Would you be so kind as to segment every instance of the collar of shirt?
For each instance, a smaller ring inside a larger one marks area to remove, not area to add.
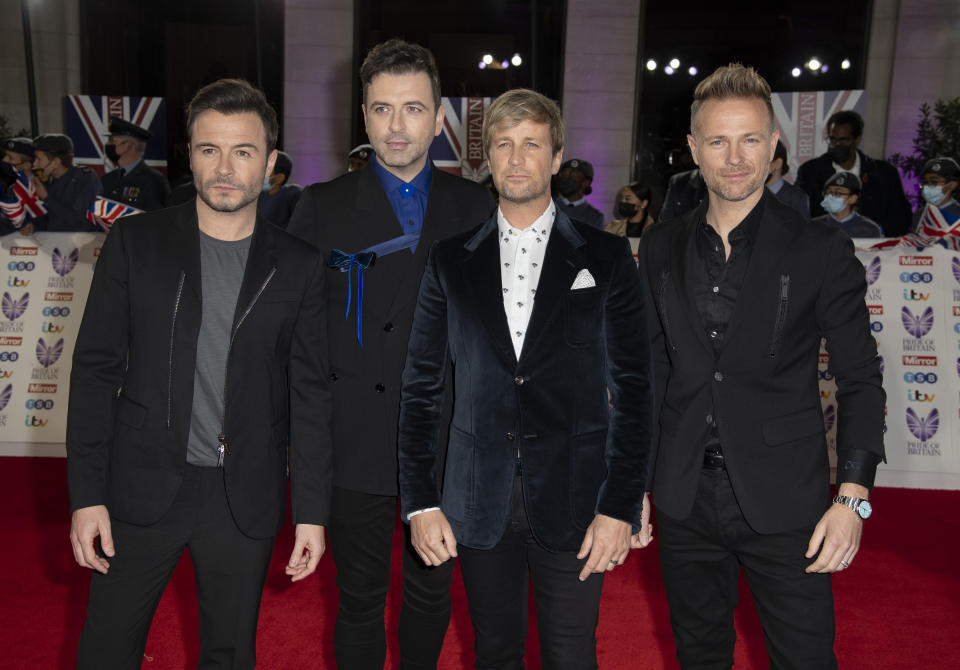
[[[767,197],[774,197],[767,193],[767,189],[764,189],[762,196],[756,205],[740,223],[729,232],[728,241],[732,244],[739,239],[744,238],[752,245],[755,243],[760,223],[765,207]],[[706,229],[713,230],[709,223],[707,223],[707,214],[709,207],[709,200],[707,200],[707,206],[703,208],[699,221],[698,230],[700,234],[706,233]]]
[[[552,198],[546,209],[530,226],[522,230],[511,226],[499,207],[497,210],[497,220],[500,238],[508,235],[513,236],[532,236],[537,235],[542,237],[544,246],[546,244],[553,226],[556,214],[556,206]]]
[[[132,164],[123,169],[124,171],[124,176],[129,174],[143,161],[142,157],[136,161]]]
[[[767,187],[772,193],[777,194],[783,188],[784,182],[782,177],[775,182],[771,185]]]
[[[861,162],[859,150],[855,150],[855,160],[853,166],[849,169],[844,168],[834,162],[831,164],[836,172],[843,172],[843,171],[852,173],[860,177],[861,171]]]
[[[582,197],[578,200],[574,201],[570,201],[563,196],[558,196],[560,201],[564,204],[568,206],[577,207],[582,205],[586,203],[585,197]]]
[[[428,160],[422,170],[408,183],[395,176],[379,163],[379,159],[375,157],[373,161],[374,170],[378,177],[383,187],[401,228],[402,234],[420,233],[425,215],[429,190],[432,177],[432,163]],[[415,251],[416,247],[412,247],[411,252]]]
[[[839,223],[845,223],[851,220],[856,216],[856,212],[851,212],[849,215],[841,219],[833,215],[835,214],[830,214],[831,218]]]
[[[431,181],[432,163],[428,159],[423,169],[408,183],[402,180],[381,165],[378,158],[374,158],[373,163],[375,171],[385,191],[388,195],[398,190],[402,197],[412,197],[416,191],[424,195],[428,194]]]

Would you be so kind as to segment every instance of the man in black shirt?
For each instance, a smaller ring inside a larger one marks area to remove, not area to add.
[[[882,432],[885,400],[875,342],[870,333],[863,268],[853,253],[852,243],[839,228],[814,225],[763,188],[777,140],[768,84],[750,68],[735,64],[721,68],[696,87],[688,142],[708,189],[707,201],[669,225],[652,227],[642,238],[638,259],[652,309],[648,313],[654,355],[658,429],[652,487],[658,512],[661,564],[680,663],[685,668],[727,668],[732,665],[735,639],[733,620],[741,564],[745,571],[765,633],[772,668],[835,668],[833,607],[830,573],[849,568],[857,554],[864,520],[871,513],[867,500],[883,450]],[[839,494],[830,504],[828,455],[816,377],[821,338],[825,338],[843,417],[837,436]]]

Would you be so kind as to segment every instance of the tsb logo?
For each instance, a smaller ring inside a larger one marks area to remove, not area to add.
[[[908,383],[914,383],[921,384],[928,383],[932,384],[937,382],[938,378],[936,374],[931,372],[930,373],[916,372],[918,373],[910,372],[906,372],[904,375],[904,381]]]
[[[929,272],[902,272],[899,276],[901,283],[931,283],[933,280],[933,275]]]
[[[5,351],[0,353],[0,362],[12,362],[17,361],[19,357],[19,353],[15,351]]]
[[[828,381],[833,380],[834,376],[827,370],[819,370],[818,373],[819,380],[824,381]]]
[[[9,261],[8,264],[8,270],[11,271],[23,272],[26,271],[33,271],[35,268],[35,263],[31,261]]]
[[[70,313],[70,307],[50,306],[45,306],[42,311],[42,315],[46,317],[67,317]]]
[[[25,402],[26,409],[37,410],[51,410],[54,406],[54,401],[51,399],[35,399],[31,398]]]
[[[883,329],[883,324],[878,321],[874,321],[870,323],[871,331],[876,332],[881,332]]]

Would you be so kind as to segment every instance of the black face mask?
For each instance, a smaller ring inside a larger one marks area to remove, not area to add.
[[[116,148],[115,144],[106,144],[104,147],[106,156],[109,160],[115,164],[118,163],[119,157]]]
[[[574,178],[567,176],[556,176],[554,179],[554,186],[558,193],[564,197],[568,197],[576,193],[579,185]]]
[[[833,145],[828,148],[828,154],[835,163],[841,164],[846,162],[852,158],[854,149],[852,145]]]
[[[638,209],[637,204],[623,201],[618,203],[617,211],[619,215],[627,219],[631,218],[637,213]]]

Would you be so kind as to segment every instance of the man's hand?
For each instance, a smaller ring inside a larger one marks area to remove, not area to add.
[[[29,236],[33,235],[35,231],[35,227],[33,223],[26,223],[19,229],[19,233],[24,236]]]
[[[580,581],[585,581],[591,573],[602,573],[624,563],[629,553],[631,541],[631,524],[601,514],[597,514],[587,530],[577,558],[582,559],[590,555],[579,576]]]
[[[32,179],[36,196],[40,200],[46,200],[48,197],[48,191],[44,183],[38,178],[34,177]]]
[[[653,541],[653,527],[650,521],[651,509],[649,498],[649,493],[645,493],[643,498],[641,522],[641,530],[631,536],[630,545],[632,549],[647,547]]]
[[[73,512],[71,522],[70,538],[76,562],[82,567],[94,569],[101,573],[106,574],[109,568],[109,561],[96,555],[95,540],[99,535],[102,552],[108,557],[113,557],[115,553],[108,510],[105,505],[98,505],[78,509]]]
[[[412,545],[426,565],[438,566],[453,557],[457,557],[457,543],[454,537],[452,529],[441,510],[434,510],[417,514],[410,519]]]
[[[816,560],[806,568],[806,573],[832,573],[849,567],[858,551],[862,533],[863,521],[856,512],[835,502],[825,513],[815,528],[805,556],[811,559],[820,550]],[[864,499],[868,498],[869,492],[865,487],[855,484],[845,483],[840,486],[839,494]]]
[[[314,572],[325,549],[325,541],[324,526],[312,524],[296,524],[295,529],[295,544],[285,569],[286,575],[291,576],[291,581],[295,582],[304,579]]]

